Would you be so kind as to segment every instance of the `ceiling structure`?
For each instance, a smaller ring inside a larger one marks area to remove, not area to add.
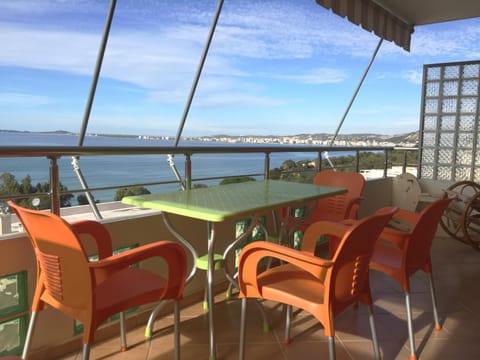
[[[315,0],[320,5],[331,10],[339,16],[346,17],[352,22],[384,39],[391,41],[408,51],[410,50],[410,39],[415,26],[471,18],[480,17],[480,0],[474,0]]]

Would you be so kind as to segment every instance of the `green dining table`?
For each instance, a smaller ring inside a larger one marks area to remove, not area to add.
[[[207,240],[208,244],[207,293],[209,324],[210,360],[216,359],[216,345],[214,323],[213,276],[216,225],[227,220],[251,217],[252,221],[245,233],[251,231],[259,221],[259,215],[281,208],[290,208],[301,207],[306,203],[322,198],[345,193],[348,189],[342,188],[275,180],[261,180],[184,190],[135,196],[127,196],[122,199],[123,203],[144,208],[160,210],[164,221],[170,231],[176,237],[188,248],[195,260],[199,257],[191,242],[183,238],[181,234],[172,226],[168,218],[169,213],[206,221],[208,226]],[[194,260],[192,269],[188,277],[187,282],[195,275],[196,268]],[[233,239],[237,244],[238,239]]]

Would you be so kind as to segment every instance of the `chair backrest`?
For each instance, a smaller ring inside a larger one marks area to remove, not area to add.
[[[358,219],[358,214],[359,204],[357,203],[350,206],[354,200],[362,197],[365,186],[365,177],[359,173],[351,172],[345,172],[329,170],[324,170],[317,173],[314,179],[313,183],[317,185],[333,186],[338,187],[347,188],[349,192],[319,200],[316,207],[313,211],[312,217],[315,219],[321,219],[335,221],[340,221],[346,219]]]
[[[36,281],[42,281],[46,291],[52,300],[62,304],[66,307],[80,309],[86,309],[91,306],[92,296],[92,280],[88,265],[88,258],[84,248],[69,224],[60,217],[49,212],[28,209],[18,206],[9,200],[8,205],[14,210],[28,234],[34,248],[40,273]]]
[[[372,215],[364,218],[348,229],[340,241],[340,243],[332,259],[334,263],[332,271],[326,276],[325,281],[326,294],[325,298],[329,300],[335,312],[340,311],[345,307],[356,301],[358,297],[366,294],[366,289],[369,297],[369,264],[371,259],[375,244],[381,232],[398,208],[395,207],[391,208],[384,208]],[[321,221],[311,225],[305,232],[304,239],[314,233],[314,228],[321,225]]]
[[[427,264],[430,257],[430,249],[437,230],[438,225],[445,210],[453,199],[454,198],[445,198],[443,199],[439,199],[425,207],[420,213],[416,222],[410,230],[409,235],[406,241],[405,248],[406,253],[405,256],[406,266],[414,271]]]

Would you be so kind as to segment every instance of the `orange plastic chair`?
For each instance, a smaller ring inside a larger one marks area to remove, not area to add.
[[[332,186],[345,188],[349,189],[347,193],[321,199],[318,202],[312,213],[302,222],[302,226],[306,227],[313,222],[320,220],[341,221],[345,219],[358,219],[358,212],[362,198],[365,186],[365,177],[359,173],[351,172],[345,172],[329,170],[323,170],[316,174],[313,183],[317,185]]]
[[[430,249],[441,217],[445,210],[453,199],[440,199],[430,204],[419,213],[409,211],[401,209],[393,215],[393,219],[406,223],[410,226],[409,230],[402,231],[391,227],[386,227],[382,233],[373,253],[370,268],[384,273],[390,276],[398,282],[405,294],[408,330],[409,336],[411,360],[417,359],[415,349],[412,321],[409,278],[418,271],[422,270],[428,274],[432,301],[435,329],[440,331],[441,327],[439,321],[432,272],[432,265],[430,255]]]
[[[374,246],[381,231],[397,208],[383,210],[358,222],[352,227],[329,221],[319,221],[309,226],[304,235],[301,251],[266,242],[255,242],[248,245],[241,252],[239,262],[239,284],[242,303],[240,342],[240,359],[244,358],[245,348],[245,326],[247,298],[266,299],[283,303],[288,305],[285,341],[289,343],[290,333],[290,310],[292,306],[308,311],[324,326],[324,330],[329,342],[330,359],[335,359],[334,329],[334,318],[349,306],[360,301],[368,306],[375,358],[379,360],[380,354],[376,334],[372,308],[372,300],[369,283],[369,263]],[[326,260],[313,255],[317,239],[324,235],[333,235],[342,239],[333,260]],[[265,257],[272,257],[285,263],[258,274],[258,263]]]
[[[103,225],[95,221],[85,220],[71,225],[58,216],[48,212],[25,209],[9,201],[8,204],[18,216],[30,238],[37,258],[37,281],[32,306],[32,312],[22,357],[26,360],[38,312],[45,309],[48,305],[83,323],[83,360],[88,360],[96,329],[108,318],[113,315],[134,307],[163,300],[174,300],[175,326],[175,358],[179,359],[179,301],[182,297],[186,279],[187,261],[185,250],[177,243],[166,241],[160,241],[112,255],[112,243],[109,233]],[[161,257],[168,265],[168,277],[164,277],[131,265],[152,257]],[[79,238],[79,234],[89,234],[97,241],[99,261],[90,261]],[[123,322],[124,318],[121,313],[121,348],[124,352],[127,348]]]
[[[340,221],[347,219],[357,219],[360,206],[365,186],[365,177],[359,173],[351,172],[345,172],[330,170],[324,170],[317,173],[313,180],[313,184],[318,185],[339,187],[348,189],[348,192],[338,195],[319,199],[314,207],[310,210],[306,210],[308,214],[304,217],[300,219],[299,218],[291,217],[286,227],[287,237],[296,231],[304,231],[311,224],[319,220]],[[279,214],[280,221],[285,220],[285,208]]]

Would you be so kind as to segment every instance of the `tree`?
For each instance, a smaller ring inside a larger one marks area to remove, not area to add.
[[[314,174],[315,165],[315,161],[311,160],[300,160],[296,162],[292,160],[286,160],[281,164],[280,168],[275,168],[270,170],[270,179],[277,179],[286,181],[308,183],[312,183]]]
[[[282,174],[281,170],[278,168],[274,168],[270,170],[270,179],[277,180],[281,178],[281,174]]]
[[[79,205],[87,205],[89,204],[87,196],[85,194],[81,194],[77,196],[77,201]],[[98,203],[99,201],[100,200],[95,200],[93,196],[92,197],[95,203]]]
[[[117,190],[114,196],[114,201],[121,201],[122,198],[126,196],[134,196],[138,195],[149,194],[151,193],[147,188],[138,186],[133,186],[135,187],[129,187],[121,188]]]
[[[9,173],[2,173],[4,174],[0,175],[0,181],[1,179],[2,183],[0,186],[0,193],[3,195],[17,194],[21,193],[20,188],[20,186],[16,180],[14,175],[13,175]]]
[[[63,195],[60,195],[60,207],[71,207],[71,200],[75,197],[71,194],[67,194]],[[47,197],[39,197],[40,201],[40,205],[36,208],[43,209],[47,209],[51,208],[50,197]],[[50,182],[45,182],[43,183],[38,183],[35,187],[36,192],[50,192]],[[61,183],[60,182],[59,187],[60,192],[65,192],[69,189]]]
[[[223,185],[237,183],[252,181],[256,181],[255,178],[254,178],[246,176],[244,177],[235,177],[223,179],[219,184],[219,185]]]
[[[283,162],[280,168],[284,171],[289,171],[296,168],[296,164],[295,161],[291,160],[287,160]]]
[[[13,174],[9,173],[3,173],[0,177],[1,182],[0,187],[0,195],[5,196],[41,193],[49,193],[51,188],[49,182],[37,183],[34,187],[32,184],[30,175],[28,175],[19,182],[18,182]],[[25,198],[16,200],[17,203],[22,206],[27,208],[46,209],[51,208],[50,196],[39,196],[38,198],[40,202],[38,206],[33,206],[32,202],[32,198]],[[67,207],[71,206],[70,200],[73,198],[73,195],[68,193],[60,196],[60,207]],[[61,192],[67,192],[68,188],[60,183],[59,186]]]

